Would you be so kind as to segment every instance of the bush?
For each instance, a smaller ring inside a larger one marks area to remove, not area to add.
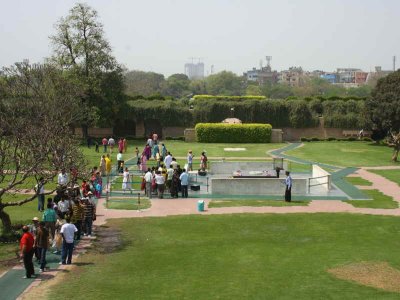
[[[194,101],[195,100],[207,100],[211,99],[216,100],[238,101],[245,100],[264,100],[267,98],[264,96],[224,96],[204,95],[197,95],[193,96]]]
[[[362,139],[363,141],[372,142],[373,140],[371,138],[367,137],[363,137]]]
[[[312,136],[311,141],[319,141],[321,140],[317,137],[313,137]]]
[[[212,123],[198,123],[195,127],[198,142],[215,143],[269,143],[271,140],[271,136],[272,126],[269,124],[234,124]]]
[[[305,142],[310,142],[311,140],[310,139],[305,137],[301,137],[300,140],[300,141]]]
[[[338,140],[334,137],[329,137],[328,136],[327,141],[335,141]]]

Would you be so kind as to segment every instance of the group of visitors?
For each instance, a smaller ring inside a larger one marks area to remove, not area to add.
[[[73,175],[71,180],[63,168],[59,174],[57,180],[57,194],[54,198],[48,198],[45,211],[42,209],[43,205],[41,195],[44,195],[44,186],[42,178],[35,188],[38,198],[38,211],[43,212],[41,220],[37,217],[32,218],[32,224],[23,226],[22,230],[23,234],[20,243],[20,256],[23,260],[26,272],[25,278],[30,278],[35,277],[33,261],[34,256],[39,264],[40,272],[44,272],[46,268],[46,257],[47,251],[52,248],[54,254],[61,254],[60,264],[71,264],[74,245],[74,241],[80,240],[82,234],[91,238],[93,222],[96,218],[96,209],[95,196],[101,196],[102,180],[99,172],[95,166],[92,171],[91,177],[87,181],[83,180],[81,188],[77,184]]]
[[[102,140],[101,143],[103,147],[103,153],[107,153],[107,148],[109,148],[109,152],[113,154],[113,150],[116,145],[118,146],[118,152],[122,152],[123,153],[127,152],[128,146],[127,139],[123,137],[120,138],[116,144],[116,142],[112,135],[108,140],[105,136]]]

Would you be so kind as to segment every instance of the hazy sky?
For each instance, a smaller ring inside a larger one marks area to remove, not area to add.
[[[208,72],[213,64],[215,71],[230,70],[239,74],[253,67],[258,67],[261,59],[265,60],[266,55],[272,56],[272,68],[279,70],[293,66],[301,66],[307,70],[321,69],[327,71],[332,71],[339,67],[357,67],[369,72],[374,66],[380,65],[385,69],[392,69],[392,56],[397,55],[400,63],[400,0],[394,0],[194,0],[94,0],[85,2],[98,11],[102,23],[108,40],[118,61],[130,69],[159,72],[167,75],[183,72],[183,67],[190,57],[201,57]],[[51,47],[48,37],[54,33],[54,25],[61,16],[65,16],[76,1],[64,0],[0,0],[0,66],[6,66],[27,58],[32,62],[38,62],[51,55]]]

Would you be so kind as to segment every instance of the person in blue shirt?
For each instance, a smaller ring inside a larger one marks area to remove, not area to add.
[[[188,198],[188,192],[189,176],[185,169],[183,169],[183,171],[180,176],[181,185],[182,197],[183,198]]]
[[[286,175],[285,184],[286,188],[285,189],[285,201],[287,202],[291,202],[291,193],[292,183],[292,179],[290,175],[290,172],[286,171]]]

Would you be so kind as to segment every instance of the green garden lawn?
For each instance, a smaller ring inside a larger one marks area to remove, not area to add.
[[[368,181],[369,180],[364,179],[361,177],[346,177],[345,180],[350,183],[354,185],[363,186],[372,186],[372,182]]]
[[[249,206],[257,207],[268,206],[276,207],[291,206],[306,206],[311,202],[309,201],[296,201],[286,202],[282,200],[254,200],[248,199],[250,200],[213,200],[209,203],[208,208],[226,207]]]
[[[400,299],[400,294],[377,289],[334,277],[328,270],[362,262],[385,262],[400,271],[399,240],[400,224],[397,217],[372,216],[352,214],[237,214],[233,215],[197,216],[185,216],[158,218],[143,218],[112,220],[106,226],[122,231],[123,243],[122,247],[113,252],[105,251],[101,255],[102,241],[98,241],[90,252],[80,258],[77,269],[60,275],[59,283],[48,290],[48,299],[219,299]]]
[[[338,166],[352,167],[356,166],[376,166],[399,165],[391,161],[392,149],[386,146],[378,145],[368,142],[359,142],[332,141],[328,142],[306,142],[302,147],[286,152],[287,155],[291,155],[306,160]]]
[[[378,190],[365,190],[362,192],[368,195],[368,196],[372,198],[372,200],[350,200],[342,201],[353,205],[354,207],[363,208],[372,208],[379,209],[377,208],[388,209],[394,209],[399,207],[399,205],[397,201],[396,201],[391,197],[384,194]]]
[[[396,183],[400,186],[400,169],[395,169],[393,170],[368,170],[368,171],[379,175],[384,177],[389,180]]]

